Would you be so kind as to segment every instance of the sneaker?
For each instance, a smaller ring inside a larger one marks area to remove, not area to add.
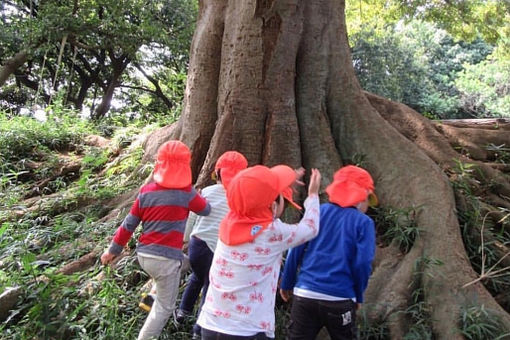
[[[185,311],[180,309],[175,309],[174,312],[174,320],[177,325],[181,325],[183,324],[185,320],[189,315],[190,314]]]
[[[154,302],[154,298],[151,294],[143,293],[142,296],[142,298],[139,303],[139,307],[143,310],[147,312],[151,312],[150,311]]]

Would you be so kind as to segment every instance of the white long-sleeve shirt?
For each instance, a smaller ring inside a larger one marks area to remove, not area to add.
[[[274,307],[282,256],[285,250],[303,243],[311,239],[317,235],[319,230],[319,199],[317,195],[313,195],[304,201],[305,213],[299,224],[287,224],[278,219],[273,222],[252,242],[234,246],[228,246],[219,240],[214,256],[210,272],[210,283],[205,302],[197,322],[201,326],[210,330],[233,335],[248,336],[263,332],[269,337],[274,337],[275,325]]]

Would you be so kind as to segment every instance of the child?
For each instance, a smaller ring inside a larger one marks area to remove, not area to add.
[[[106,265],[119,255],[140,222],[142,222],[143,230],[137,245],[137,254],[140,265],[152,278],[157,290],[155,302],[138,336],[138,340],[147,339],[159,336],[169,317],[173,312],[178,291],[182,253],[183,234],[189,210],[201,215],[208,215],[210,211],[210,206],[204,198],[198,194],[191,185],[190,151],[186,145],[179,141],[170,141],[163,144],[158,151],[157,160],[153,174],[154,181],[141,187],[139,194],[126,218],[116,232],[109,248],[101,257],[101,262]]]
[[[285,224],[278,217],[283,213],[284,203],[281,193],[296,181],[296,172],[287,166],[281,165],[270,168],[259,165],[242,171],[233,179],[227,190],[227,198],[230,210],[220,225],[218,244],[215,251],[210,272],[210,283],[206,298],[197,322],[202,328],[202,339],[263,339],[274,338],[275,323],[274,308],[278,279],[283,251],[291,247],[303,243],[312,238],[318,233],[319,223],[319,203],[318,192],[320,184],[320,173],[317,169],[312,170],[307,198],[304,204],[306,211],[301,221],[296,225]]]
[[[211,214],[207,216],[199,216],[191,214],[186,227],[186,233],[191,233],[188,246],[188,251],[190,263],[193,272],[190,277],[186,288],[183,294],[179,308],[176,313],[176,321],[181,324],[185,317],[192,313],[195,302],[202,290],[202,306],[209,284],[209,270],[217,243],[219,226],[221,221],[229,211],[226,195],[226,189],[235,175],[240,171],[246,168],[248,163],[245,157],[237,151],[227,151],[216,162],[214,176],[217,180],[217,184],[204,188],[201,193],[211,205]],[[193,338],[199,338],[201,331],[199,326],[196,323],[193,328]]]
[[[375,251],[375,233],[374,222],[365,213],[370,205],[377,205],[373,181],[369,173],[363,169],[355,166],[345,166],[335,173],[334,180],[326,189],[330,203],[323,203],[320,208],[320,232],[316,238],[290,251],[285,264],[280,292],[284,301],[288,301],[291,295],[290,289],[294,288],[288,339],[314,339],[322,327],[326,327],[332,340],[356,338],[355,318],[356,310],[363,301],[363,293],[367,285],[371,270],[371,264]],[[300,271],[296,276],[296,271],[300,265]]]

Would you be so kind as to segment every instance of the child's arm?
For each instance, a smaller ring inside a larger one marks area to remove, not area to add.
[[[198,215],[205,216],[209,215],[211,209],[210,205],[205,198],[198,193],[195,189],[196,188],[192,188],[192,192],[195,194],[194,196],[189,203],[189,209]]]
[[[356,296],[356,303],[363,303],[363,294],[368,284],[368,281],[371,274],[371,264],[375,255],[375,227],[373,221],[370,219],[366,219],[368,220],[359,227],[357,238],[355,263],[353,267],[353,274],[354,288]]]
[[[291,249],[290,250],[285,261],[285,264],[282,276],[282,280],[280,286],[280,294],[283,300],[287,302],[292,294],[292,289],[295,284],[297,276],[297,270],[302,260],[303,255],[305,250],[308,243],[305,243],[301,245]]]
[[[310,178],[310,182],[308,192],[308,196],[304,203],[305,211],[304,216],[298,224],[286,224],[280,221],[279,225],[282,233],[283,239],[281,243],[282,251],[299,245],[315,237],[319,231],[320,214],[319,209],[319,200],[318,193],[320,185],[320,181],[321,177],[320,172],[316,169],[312,169],[312,173]]]
[[[107,250],[102,254],[101,259],[102,264],[107,264],[111,262],[117,256],[122,252],[122,250],[129,240],[141,220],[140,216],[139,203],[138,197],[133,204],[129,213],[125,218],[122,223],[118,228],[114,235],[113,239],[108,250]]]
[[[188,220],[187,220],[185,229],[183,237],[183,241],[185,242],[189,242],[190,238],[190,236],[193,230],[198,217],[196,213],[191,212],[188,217]]]

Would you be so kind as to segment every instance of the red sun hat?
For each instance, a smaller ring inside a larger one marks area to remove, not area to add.
[[[252,241],[273,221],[273,217],[271,209],[271,204],[285,188],[289,187],[296,179],[295,171],[289,167],[281,165],[270,168],[261,165],[257,165],[240,171],[232,180],[227,191],[227,200],[230,208],[229,212],[220,224],[219,237],[222,242],[228,245],[237,245]]]
[[[183,143],[176,140],[165,142],[158,150],[157,158],[153,174],[154,181],[165,188],[183,188],[191,185],[192,179],[190,163],[191,159],[191,153],[188,147]]]
[[[369,197],[369,206],[376,206],[378,203],[378,199],[374,192],[374,183],[370,174],[365,170],[359,167],[351,165],[348,165],[338,170],[334,175],[333,181],[326,189],[330,202],[335,203],[343,207],[351,207],[355,206],[359,203],[365,201]]]
[[[248,162],[246,158],[240,153],[236,151],[227,151],[220,156],[217,161],[215,165],[215,170],[220,170],[221,181],[224,187],[227,188],[234,176],[240,171],[248,167]]]
[[[290,178],[290,174],[289,171],[290,171],[294,172],[294,180],[287,185],[287,186],[280,190],[280,192],[284,198],[285,199],[294,207],[299,210],[303,209],[299,205],[293,201],[293,191],[290,185],[295,181],[295,176],[296,178],[295,171],[289,167],[285,165],[277,165],[270,169],[273,171],[280,172],[281,172],[283,176],[288,177]]]

